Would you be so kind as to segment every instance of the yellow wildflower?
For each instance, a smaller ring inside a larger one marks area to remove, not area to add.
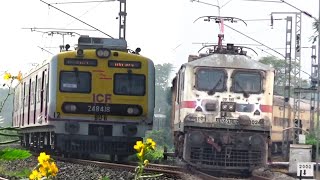
[[[20,70],[16,78],[18,81],[22,81],[23,77],[22,78],[22,74]]]
[[[142,148],[143,150],[144,146],[144,143],[143,145],[142,141],[137,141],[135,146],[134,144],[134,149],[138,152],[140,152]]]
[[[44,166],[40,166],[39,169],[39,171],[42,176],[46,176],[47,175],[47,171],[45,167]]]
[[[148,160],[144,160],[144,166],[146,166],[150,163],[149,162]]]
[[[147,143],[154,151],[156,144],[151,138],[150,138],[147,139]]]
[[[50,167],[52,174],[52,176],[56,176],[56,175],[58,171],[58,169],[55,163],[53,162],[52,162]]]
[[[46,154],[47,153],[44,152],[40,153],[40,154],[38,158],[39,163],[42,164],[46,161],[48,161],[50,159],[50,155],[46,155]]]
[[[8,80],[12,77],[10,73],[5,72],[4,77],[5,80]]]
[[[30,180],[40,180],[42,176],[41,175],[37,170],[33,170],[29,177]]]

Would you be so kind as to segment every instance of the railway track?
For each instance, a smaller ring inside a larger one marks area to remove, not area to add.
[[[190,172],[199,178],[203,180],[216,180],[233,179],[238,179],[241,177],[237,176],[227,176],[219,177],[212,175],[209,174],[201,171],[193,167],[189,166],[187,168],[189,172],[190,174]],[[248,178],[244,178],[244,179],[249,180],[270,180],[270,178],[265,177],[256,175],[252,175]]]
[[[154,164],[150,163],[145,169],[144,167],[144,172],[151,174],[162,174],[166,177],[177,179],[185,179],[185,177],[195,177],[193,178],[189,178],[187,179],[208,180],[218,180],[227,179],[224,177],[218,177],[202,172],[195,168],[192,168],[188,166],[167,165],[159,164]],[[99,160],[88,160],[71,158],[67,158],[59,156],[50,156],[54,159],[58,161],[63,161],[69,163],[84,165],[90,165],[107,169],[112,169],[118,171],[129,171],[133,173],[137,167],[137,163],[125,164],[97,161]],[[268,180],[268,178],[254,175],[249,178],[244,178],[247,180]],[[242,176],[235,176],[231,177],[226,177],[232,179],[238,179]],[[31,153],[35,156],[39,155],[36,153]],[[0,176],[0,180],[6,180],[6,178],[1,178]]]
[[[69,158],[54,157],[54,159],[71,163],[75,163],[85,165],[93,165],[105,168],[126,170],[134,172],[136,165],[128,164],[122,164],[106,162],[96,161],[89,160],[85,160]],[[149,164],[148,166],[144,168],[144,172],[156,174],[163,174],[166,176],[172,177],[175,178],[181,178],[182,172],[181,173],[181,168],[176,166],[161,165],[157,164]]]
[[[189,166],[185,168],[178,166],[155,164],[150,163],[144,170],[145,172],[155,174],[164,174],[165,176],[180,179],[182,179],[184,174],[191,174],[198,178],[198,179],[207,180],[219,180],[226,179],[223,177],[217,177],[200,171],[195,168],[193,168]],[[106,162],[96,161],[67,158],[55,157],[55,159],[59,159],[59,160],[72,163],[76,163],[86,165],[90,164],[92,165],[99,166],[105,168],[118,169],[132,171],[132,173],[135,169],[137,164],[132,163],[130,164],[122,164]],[[256,175],[252,175],[248,180],[270,180],[269,178]],[[239,177],[235,177],[233,178],[237,178]]]

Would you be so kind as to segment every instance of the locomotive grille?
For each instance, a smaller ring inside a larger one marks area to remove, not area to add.
[[[260,151],[253,151],[243,150],[228,148],[223,148],[220,153],[214,149],[210,147],[206,147],[202,148],[198,147],[191,147],[190,157],[191,162],[197,164],[201,164],[211,166],[221,167],[232,168],[247,167],[260,165],[262,162],[262,152]]]

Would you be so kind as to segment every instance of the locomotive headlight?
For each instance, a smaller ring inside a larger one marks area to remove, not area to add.
[[[230,111],[234,111],[235,109],[235,105],[233,104],[229,104],[228,109]]]
[[[73,113],[71,112],[76,112],[77,108],[76,105],[72,104],[65,104],[63,107],[64,111],[66,112]]]
[[[131,107],[127,109],[127,113],[129,114],[133,114],[133,110],[134,112],[133,107],[132,109]]]
[[[136,107],[131,107],[127,108],[127,113],[130,115],[136,115],[140,114],[140,110]]]
[[[222,110],[226,111],[228,109],[228,105],[226,104],[222,104]]]
[[[104,48],[100,49],[97,49],[96,51],[96,55],[101,58],[106,58],[110,57],[111,53],[112,52],[108,49]]]

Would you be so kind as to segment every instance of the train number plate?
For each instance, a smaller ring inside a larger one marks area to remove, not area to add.
[[[238,119],[234,119],[222,118],[216,118],[216,122],[220,124],[222,124],[235,125],[239,124],[239,123]]]

